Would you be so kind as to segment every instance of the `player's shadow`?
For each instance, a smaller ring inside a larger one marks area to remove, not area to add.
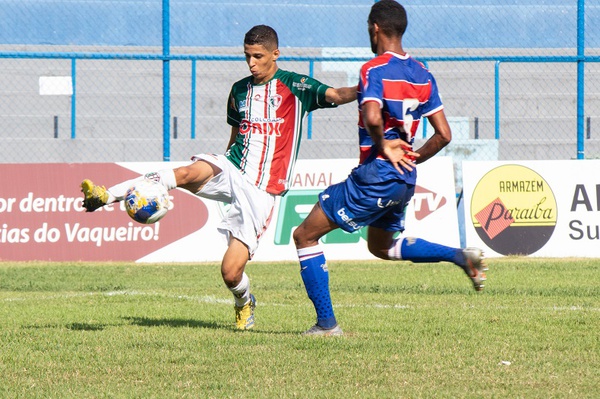
[[[121,325],[119,324],[95,323],[72,322],[67,324],[63,325],[59,323],[51,323],[39,325],[29,325],[23,326],[23,328],[30,329],[44,329],[59,328],[64,327],[69,330],[76,331],[101,331],[108,327],[113,327]]]
[[[108,325],[107,324],[95,323],[81,323],[73,322],[75,323],[70,323],[66,325],[66,328],[70,330],[77,331],[101,331],[105,329]]]
[[[124,317],[123,319],[127,320],[130,324],[145,327],[158,327],[162,326],[177,327],[200,328],[226,329],[230,329],[230,326],[213,322],[205,322],[200,320],[175,318],[158,318],[136,317]]]

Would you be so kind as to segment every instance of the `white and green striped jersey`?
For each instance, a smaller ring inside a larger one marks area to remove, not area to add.
[[[335,107],[335,104],[325,102],[325,93],[329,86],[307,76],[279,69],[268,83],[260,84],[253,84],[251,76],[237,82],[232,86],[227,107],[227,120],[230,125],[239,128],[235,141],[225,155],[231,162],[237,166],[243,175],[259,188],[276,195],[284,194],[289,188],[301,140],[303,118],[306,114],[318,108]]]

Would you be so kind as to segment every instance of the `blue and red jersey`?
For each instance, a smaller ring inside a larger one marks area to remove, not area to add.
[[[390,177],[402,179],[411,184],[416,182],[416,170],[401,175],[374,149],[372,140],[364,125],[362,118],[362,106],[367,102],[374,101],[380,104],[384,125],[384,135],[386,139],[403,139],[412,147],[414,137],[423,116],[429,116],[443,109],[443,105],[439,96],[437,85],[433,76],[422,64],[406,54],[402,55],[391,52],[387,52],[365,63],[360,69],[360,79],[357,96],[359,107],[359,131],[360,163],[377,162],[388,164],[389,168],[384,167],[378,180],[383,181]],[[384,173],[388,168],[390,173]]]

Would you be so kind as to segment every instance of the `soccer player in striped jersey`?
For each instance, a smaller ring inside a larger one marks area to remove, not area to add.
[[[329,279],[327,264],[318,239],[338,227],[350,233],[368,225],[367,239],[369,251],[378,258],[389,260],[407,260],[415,262],[451,262],[461,267],[471,280],[475,289],[479,292],[483,287],[485,266],[482,251],[475,248],[453,248],[411,237],[393,237],[404,230],[405,209],[414,193],[417,175],[416,165],[432,157],[451,141],[451,131],[445,116],[435,79],[425,67],[405,53],[402,46],[402,37],[408,24],[404,7],[393,0],[382,0],[373,5],[367,21],[372,50],[377,56],[362,66],[358,91],[360,163],[343,182],[330,186],[320,194],[319,201],[294,233],[303,282],[317,313],[317,323],[304,333],[308,335],[331,336],[343,334],[334,314],[328,284]],[[414,151],[412,146],[415,133],[422,117],[427,117],[435,132],[422,147]]]
[[[186,189],[200,197],[222,201],[232,205],[217,229],[228,238],[228,247],[221,262],[221,271],[224,282],[234,295],[236,316],[236,328],[243,330],[253,328],[255,300],[245,268],[257,248],[260,239],[270,222],[276,196],[284,194],[289,187],[300,144],[303,119],[307,113],[320,108],[332,107],[354,101],[357,95],[357,87],[333,88],[307,76],[279,69],[277,63],[279,53],[277,32],[269,26],[259,25],[248,30],[244,39],[244,53],[251,75],[233,84],[227,106],[227,122],[232,128],[225,155],[205,154],[193,155],[191,164],[183,167],[155,172],[139,177],[153,179],[160,182],[169,190],[178,187]],[[93,211],[104,205],[123,200],[128,189],[137,179],[126,181],[106,189],[87,180],[82,181],[83,204],[87,211]]]

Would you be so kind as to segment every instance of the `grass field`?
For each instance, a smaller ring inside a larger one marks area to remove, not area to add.
[[[0,263],[0,398],[501,398],[598,398],[600,393],[600,259],[560,259],[503,258],[490,260],[486,292],[476,293],[461,270],[449,264],[420,264],[384,262],[329,262],[333,303],[346,336],[333,338],[303,337],[299,334],[314,323],[314,313],[303,289],[297,263],[250,263],[248,270],[258,303],[256,328],[243,333],[233,330],[233,299],[222,283],[218,264],[184,264]]]

